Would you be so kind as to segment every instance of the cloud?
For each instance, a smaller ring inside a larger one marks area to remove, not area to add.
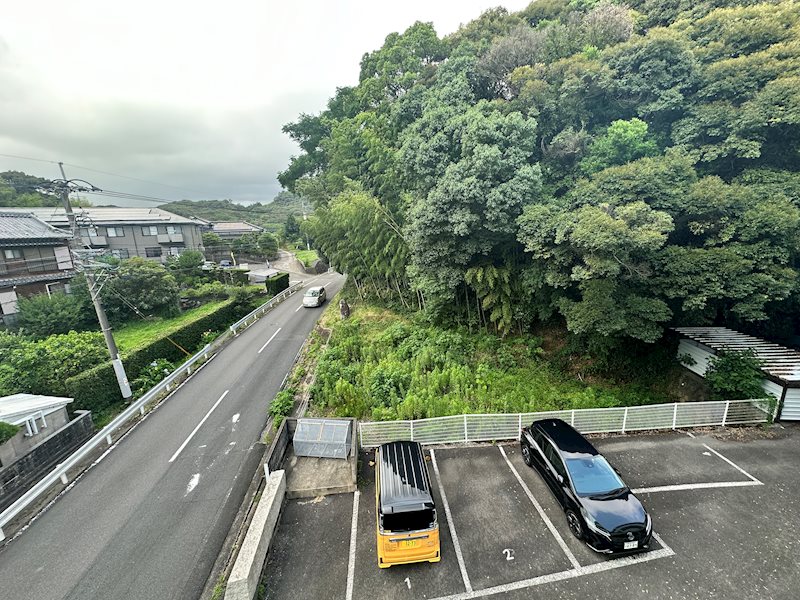
[[[280,189],[276,176],[299,150],[280,129],[303,113],[318,113],[338,86],[356,84],[362,54],[378,48],[391,31],[403,31],[416,20],[431,21],[445,34],[497,3],[493,0],[376,2],[372,0],[295,0],[291,3],[228,0],[224,5],[184,0],[139,0],[136,10],[104,0],[84,0],[79,3],[54,3],[49,0],[28,0],[19,4],[0,21],[0,152],[46,160],[35,162],[0,157],[0,170],[20,170],[43,177],[60,177],[55,160],[158,182],[179,188],[150,185],[68,166],[67,176],[84,178],[103,188],[174,199],[229,198],[241,201],[269,201]],[[523,8],[529,0],[505,0],[511,9]]]

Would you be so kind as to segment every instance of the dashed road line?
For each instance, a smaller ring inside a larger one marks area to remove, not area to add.
[[[227,389],[220,397],[194,429],[169,460],[168,462],[171,463],[175,460],[189,442],[212,413],[226,396],[230,392]]]
[[[258,351],[259,355],[267,346],[277,335],[281,330],[281,328],[278,328],[275,332],[265,343]]]
[[[436,476],[439,490],[444,508],[446,517],[452,538],[457,559],[463,582],[467,593],[472,593],[473,589],[467,573],[463,556],[450,509],[443,486],[434,450],[431,448],[430,453],[432,462]]]
[[[354,576],[356,557],[357,525],[358,519],[358,512],[360,492],[355,490],[354,494],[352,520],[351,523],[351,531],[348,566],[346,594],[346,600],[352,600],[353,592]]]
[[[550,519],[549,519],[541,506],[535,498],[531,491],[509,459],[503,447],[499,446],[500,451],[513,474],[525,492],[529,499],[551,533],[554,537],[574,568],[578,569],[582,567],[574,555],[570,550]]]

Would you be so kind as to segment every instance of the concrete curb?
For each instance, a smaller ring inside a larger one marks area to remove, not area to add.
[[[270,474],[231,573],[226,587],[225,600],[251,600],[255,597],[261,573],[271,541],[281,510],[286,490],[286,478],[283,469]]]

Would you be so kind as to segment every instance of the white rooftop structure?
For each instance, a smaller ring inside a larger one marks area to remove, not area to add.
[[[723,327],[676,327],[675,331],[687,338],[710,349],[716,353],[720,351],[741,351],[752,350],[755,355],[761,362],[761,370],[773,379],[786,383],[800,382],[800,351],[789,348],[752,336]]]
[[[48,396],[22,393],[0,397],[0,421],[15,425],[19,425],[32,418],[41,418],[61,409],[74,400],[72,398]]]
[[[200,221],[186,217],[180,216],[158,208],[106,207],[77,207],[72,209],[79,224],[90,223],[94,225],[126,225],[185,224],[202,225]],[[69,225],[64,208],[54,207],[11,208],[5,207],[1,209],[5,214],[14,212],[32,214],[39,219],[53,226],[66,229]]]

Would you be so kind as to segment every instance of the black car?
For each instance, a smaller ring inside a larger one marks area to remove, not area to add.
[[[538,470],[565,511],[569,528],[575,537],[586,542],[594,551],[605,553],[639,552],[648,548],[652,534],[652,521],[639,500],[623,482],[619,475],[600,453],[579,433],[567,423],[559,419],[547,419],[534,422],[523,430],[521,438],[521,451],[526,464]]]

